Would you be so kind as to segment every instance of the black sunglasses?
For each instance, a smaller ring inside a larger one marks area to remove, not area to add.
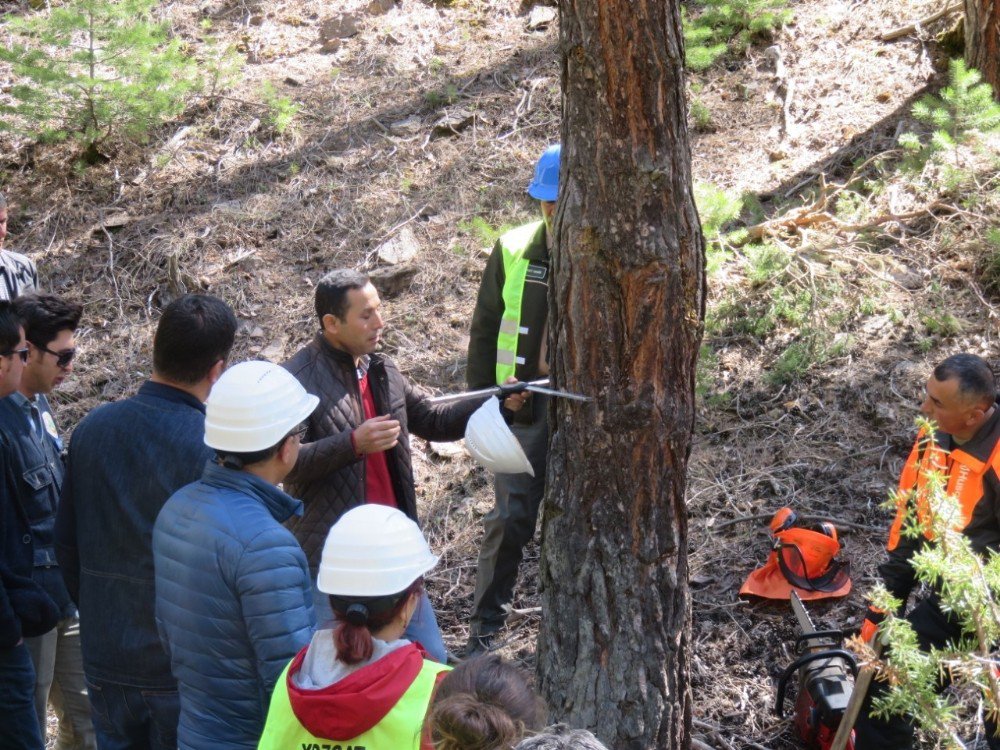
[[[76,352],[75,348],[69,349],[59,352],[53,351],[44,346],[39,345],[31,342],[33,346],[48,354],[50,354],[56,357],[56,365],[61,368],[67,368],[75,356]],[[25,362],[26,360],[26,355],[23,355]]]
[[[308,424],[304,422],[300,424],[289,433],[290,436],[297,436],[300,442],[304,439],[308,431]]]
[[[19,349],[13,349],[3,353],[0,356],[11,356],[18,355],[23,363],[27,362],[30,351],[28,347],[24,347]]]

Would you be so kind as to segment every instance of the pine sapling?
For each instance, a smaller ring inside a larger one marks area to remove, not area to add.
[[[10,92],[13,103],[0,102],[0,128],[27,134],[42,141],[78,140],[84,146],[84,160],[90,164],[101,158],[100,147],[108,140],[122,137],[143,140],[155,126],[183,111],[186,96],[200,86],[197,63],[185,52],[180,41],[170,35],[168,25],[151,17],[156,0],[71,0],[8,22],[13,41],[0,48],[0,59],[11,64],[16,81]]]
[[[963,60],[955,59],[949,63],[949,85],[942,89],[939,96],[926,95],[913,105],[912,112],[914,118],[928,127],[930,132],[924,137],[912,132],[901,135],[899,139],[900,146],[910,153],[910,166],[919,170],[936,155],[947,152],[957,156],[958,148],[974,146],[983,136],[1000,130],[1000,104],[994,101],[992,87],[987,83],[982,82],[982,76],[978,71],[968,68]]]

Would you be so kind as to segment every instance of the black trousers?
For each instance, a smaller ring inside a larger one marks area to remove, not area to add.
[[[511,429],[521,445],[535,473],[534,477],[527,474],[496,474],[495,479],[495,506],[484,519],[484,538],[479,555],[472,621],[470,631],[470,637],[492,634],[502,628],[506,617],[504,606],[511,601],[524,548],[534,536],[541,502],[544,495],[548,440],[547,397],[536,392],[524,408],[531,408],[533,420],[529,425],[513,425]]]
[[[892,715],[885,719],[878,719],[870,716],[873,699],[889,691],[889,686],[884,682],[873,680],[855,725],[855,750],[907,750],[913,746],[914,736],[914,726],[906,716]],[[959,624],[940,609],[937,596],[933,595],[918,603],[906,617],[915,631],[921,649],[928,652],[932,647],[942,648],[950,641],[957,641],[962,634]],[[988,745],[991,750],[1000,750],[1000,738],[996,737],[997,725],[987,717],[984,723]],[[941,690],[948,684],[942,683]]]

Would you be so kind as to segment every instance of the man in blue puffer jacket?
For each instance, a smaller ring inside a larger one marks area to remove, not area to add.
[[[280,524],[302,510],[302,504],[277,488],[299,457],[300,423],[314,411],[319,399],[308,394],[286,370],[266,362],[245,362],[228,369],[216,384],[206,404],[205,443],[216,451],[217,462],[208,464],[202,479],[177,491],[161,510],[153,531],[157,623],[178,684],[181,708],[177,746],[182,750],[256,748],[264,724],[273,687],[288,661],[310,641],[314,626],[310,575],[305,556],[293,535]]]

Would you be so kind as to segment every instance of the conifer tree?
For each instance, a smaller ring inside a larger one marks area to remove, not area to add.
[[[186,95],[199,86],[198,64],[184,51],[180,40],[171,37],[167,24],[151,17],[156,0],[72,0],[9,22],[8,28],[16,41],[0,48],[0,59],[11,64],[18,83],[11,89],[12,103],[0,101],[0,128],[30,135],[42,141],[78,140],[84,148],[83,160],[91,164],[101,158],[100,146],[111,138],[126,137],[142,140],[158,123],[183,111]]]

